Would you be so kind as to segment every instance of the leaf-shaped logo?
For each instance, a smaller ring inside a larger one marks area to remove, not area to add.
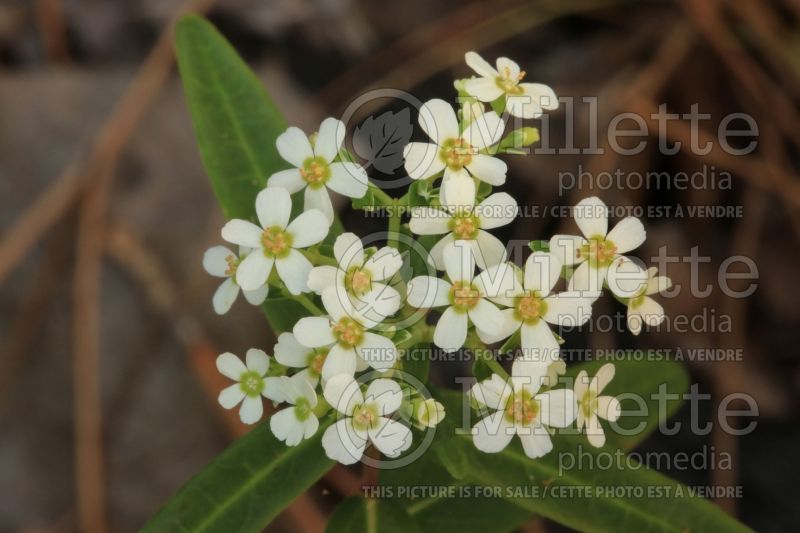
[[[388,111],[376,117],[371,115],[355,129],[353,137],[353,146],[357,155],[366,160],[380,172],[386,174],[391,174],[403,165],[403,148],[410,140],[413,130],[409,108],[405,108],[398,112]]]

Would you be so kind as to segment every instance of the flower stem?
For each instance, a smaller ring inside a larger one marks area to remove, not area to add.
[[[397,248],[399,247],[399,239],[401,220],[400,208],[399,207],[396,200],[392,199],[393,204],[389,208],[390,210],[389,215],[390,215],[388,227],[388,233],[387,244],[392,247]]]
[[[313,301],[304,294],[296,295],[291,294],[285,287],[282,287],[282,293],[286,298],[294,301],[300,304],[307,310],[311,312],[312,314],[317,316],[326,314],[319,308],[315,305]]]

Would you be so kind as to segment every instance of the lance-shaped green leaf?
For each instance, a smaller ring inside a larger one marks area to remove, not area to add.
[[[420,530],[404,508],[393,502],[374,498],[364,498],[360,496],[354,496],[343,501],[334,511],[326,528],[326,533],[418,533]]]

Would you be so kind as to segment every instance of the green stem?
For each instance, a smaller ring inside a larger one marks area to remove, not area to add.
[[[306,310],[310,311],[314,315],[319,316],[325,314],[320,308],[315,305],[313,301],[304,294],[296,295],[291,294],[285,287],[282,287],[282,293],[286,298],[294,301],[302,305]]]
[[[390,210],[389,214],[390,216],[388,226],[388,232],[387,245],[399,249],[399,240],[401,220],[400,208],[399,207],[394,199],[392,199],[392,204],[389,208]]]
[[[338,266],[338,262],[333,258],[324,255],[315,249],[308,249],[304,250],[300,250],[303,255],[316,266],[319,265]]]

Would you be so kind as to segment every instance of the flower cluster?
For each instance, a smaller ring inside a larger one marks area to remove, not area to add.
[[[491,191],[506,182],[507,166],[501,157],[535,141],[536,135],[505,131],[506,116],[530,119],[559,106],[554,91],[545,85],[521,82],[525,74],[514,61],[499,57],[494,68],[472,51],[464,59],[479,76],[457,82],[463,104],[458,111],[442,99],[429,100],[419,109],[419,125],[431,142],[409,142],[404,149],[404,168],[414,187],[428,191],[426,205],[415,205],[406,226],[394,210],[385,247],[368,247],[352,232],[329,235],[335,218],[328,190],[356,199],[376,198],[373,207],[411,207],[410,193],[394,200],[368,181],[367,174],[343,146],[346,126],[339,120],[326,118],[311,137],[293,126],[277,138],[277,150],[291,168],[273,174],[255,200],[254,220],[232,219],[222,228],[222,239],[238,247],[238,254],[220,245],[207,250],[202,263],[211,275],[226,278],[212,298],[216,313],[227,313],[240,289],[254,306],[274,296],[294,301],[306,311],[290,330],[279,334],[273,361],[261,350],[249,349],[244,362],[227,352],[216,360],[220,373],[236,382],[221,392],[218,402],[228,410],[240,404],[240,420],[251,425],[263,416],[262,396],[279,408],[268,420],[274,437],[293,447],[325,427],[320,443],[328,457],[347,465],[359,461],[370,444],[386,457],[395,458],[411,447],[414,431],[436,427],[445,417],[444,405],[401,379],[404,349],[428,342],[449,353],[467,347],[474,352],[504,340],[502,352],[518,352],[509,375],[492,356],[485,361],[493,373],[470,390],[475,406],[485,416],[473,427],[474,446],[487,453],[500,451],[517,434],[528,457],[538,458],[552,450],[551,431],[576,423],[595,447],[606,441],[598,419],[616,420],[622,409],[613,396],[599,396],[614,374],[613,364],[601,367],[591,382],[583,371],[575,379],[574,388],[557,388],[567,367],[559,354],[561,339],[552,327],[583,325],[590,318],[593,303],[606,288],[627,307],[629,330],[638,335],[643,325],[659,325],[665,313],[651,296],[669,287],[669,280],[624,255],[642,244],[646,234],[639,219],[625,218],[608,232],[608,209],[599,198],[586,198],[575,207],[575,219],[582,236],[557,235],[535,248],[521,267],[508,260],[507,248],[491,231],[512,222],[519,214],[518,204],[508,193]],[[431,268],[415,273],[411,247],[400,245],[400,231],[413,236],[440,236],[423,259]],[[302,208],[293,212],[293,194],[303,191]]]

